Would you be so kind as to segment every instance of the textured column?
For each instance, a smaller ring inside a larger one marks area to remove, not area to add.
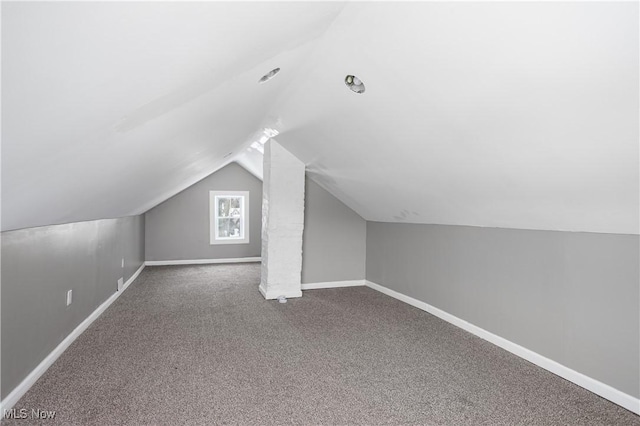
[[[302,242],[304,223],[305,164],[272,139],[265,144],[264,157],[262,226],[262,263],[260,291],[266,299],[274,299],[280,296],[290,297],[301,297]]]

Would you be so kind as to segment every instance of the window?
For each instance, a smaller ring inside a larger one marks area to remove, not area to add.
[[[210,244],[240,244],[249,243],[249,223],[248,219],[249,205],[249,191],[210,191]]]

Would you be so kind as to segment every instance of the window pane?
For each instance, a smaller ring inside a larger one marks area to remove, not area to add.
[[[227,217],[229,216],[230,204],[230,200],[229,198],[219,197],[218,199],[217,197],[218,203],[218,216],[221,217]]]
[[[231,236],[235,238],[241,238],[241,231],[240,220],[239,218],[237,219],[231,219],[231,223],[230,228]]]
[[[223,238],[228,238],[230,235],[230,223],[231,219],[219,219],[218,228],[218,237]]]
[[[230,207],[239,209],[240,207],[240,197],[230,198]]]
[[[240,219],[220,218],[218,225],[218,238],[241,238],[241,232]]]

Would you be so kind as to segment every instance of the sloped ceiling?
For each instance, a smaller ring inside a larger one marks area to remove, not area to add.
[[[223,158],[258,131],[269,105],[288,83],[284,77],[259,86],[259,77],[278,66],[293,74],[344,5],[337,3],[285,3],[53,2],[49,3],[2,3],[2,230],[58,223],[140,214],[221,167],[228,159]]]
[[[255,152],[246,150],[268,128],[279,130],[276,140],[306,163],[313,178],[367,220],[637,234],[639,230],[638,3],[509,3],[503,2],[347,3],[2,3],[2,230],[141,213],[231,161],[255,163]],[[343,82],[347,73],[360,77],[367,87],[364,94],[351,93]],[[276,66],[283,70],[269,82],[259,85],[256,80]]]

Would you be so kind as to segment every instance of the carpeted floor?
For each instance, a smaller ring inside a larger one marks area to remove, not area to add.
[[[264,300],[258,291],[260,264],[201,266],[148,267],[124,294],[72,345],[19,402],[15,408],[56,410],[56,419],[41,424],[87,425],[214,424],[316,424],[541,425],[640,425],[640,417],[437,318],[366,287],[305,291],[303,297],[284,304]],[[31,420],[14,420],[1,423],[27,425]]]

